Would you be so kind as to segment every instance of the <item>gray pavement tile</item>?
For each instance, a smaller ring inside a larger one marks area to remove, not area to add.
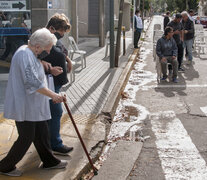
[[[73,88],[74,87],[70,87],[70,90],[67,90],[66,93],[70,99],[70,96],[72,99],[76,99],[81,97],[77,94]]]
[[[80,81],[82,82],[95,81],[95,82],[104,74],[106,70],[104,69],[106,69],[104,65],[103,64],[99,64],[99,66],[98,64],[92,72],[91,71],[85,74]]]
[[[84,91],[86,91],[90,94],[89,98],[88,98],[90,102],[98,101],[97,100],[97,98],[94,94],[94,90],[92,88],[88,89],[87,85],[83,84],[85,85],[82,84],[82,88],[86,90]],[[88,84],[88,86],[89,86],[89,85]]]
[[[87,91],[86,91],[80,87],[82,86],[78,84],[78,86],[76,83],[77,93],[79,93],[81,100],[86,101],[88,97]]]
[[[74,90],[72,94],[73,94],[73,95],[76,99],[80,100],[85,98],[83,93],[80,91],[79,87],[78,87],[74,85],[74,86],[70,88]]]
[[[91,98],[86,99],[89,101],[85,103],[88,105],[94,106],[96,104],[97,98],[95,101],[94,99],[90,97]]]

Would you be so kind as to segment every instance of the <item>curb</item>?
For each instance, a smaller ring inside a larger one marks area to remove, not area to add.
[[[139,53],[139,49],[135,49],[133,53],[130,57],[127,64],[122,73],[120,77],[109,96],[101,112],[98,116],[96,120],[101,123],[105,124],[106,130],[104,143],[99,151],[95,154],[91,158],[94,164],[97,161],[100,156],[102,152],[104,147],[107,140],[107,135],[111,125],[110,121],[111,122],[115,114],[116,109],[118,105],[121,94],[125,87],[131,73],[131,71],[133,67],[136,62],[136,59]],[[81,180],[83,175],[89,172],[91,168],[90,164],[91,163],[87,162],[84,167],[79,172],[75,177],[74,180]]]
[[[139,49],[135,49],[131,56],[130,57],[127,64],[122,73],[119,79],[114,87],[107,100],[102,110],[101,115],[108,116],[108,118],[113,119],[117,107],[122,93],[125,87],[131,73],[131,71],[133,67],[136,62],[136,60],[139,54]]]
[[[104,106],[102,110],[101,115],[107,116],[108,118],[106,119],[110,119],[109,118],[112,120],[115,114],[116,109],[118,105],[119,99],[120,101],[121,94],[123,91],[129,79],[130,74],[133,67],[136,62],[136,60],[139,54],[140,48],[136,49],[134,49],[134,50],[128,61],[128,62],[121,75],[119,79],[113,89],[107,100],[107,101]],[[149,28],[150,25],[152,21],[150,19],[150,24],[149,22],[148,26],[145,31],[143,39],[144,38],[146,37],[146,33]],[[144,41],[141,41],[140,46],[141,48]]]

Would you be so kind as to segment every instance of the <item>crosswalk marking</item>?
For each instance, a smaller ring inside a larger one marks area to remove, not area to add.
[[[203,107],[200,107],[201,111],[207,116],[207,106]]]
[[[175,114],[172,110],[171,112],[162,112],[155,114],[150,114],[152,129],[156,137],[156,144],[159,156],[166,180],[176,180],[180,179],[191,180],[191,179],[202,180],[207,179],[207,169],[205,160],[201,156],[195,145],[193,143],[191,139],[180,120],[176,118]]]
[[[177,84],[163,85],[157,84],[159,85],[152,85],[146,86],[142,86],[142,88],[206,88],[207,86],[207,84],[202,84],[204,85],[200,84],[191,84],[181,85]]]

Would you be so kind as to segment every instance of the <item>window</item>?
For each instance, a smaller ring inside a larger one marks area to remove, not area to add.
[[[9,66],[5,66],[5,64],[9,64],[11,61],[12,57],[15,52],[21,45],[26,44],[27,44],[28,39],[31,34],[31,15],[30,0],[18,1],[14,1],[16,0],[10,1],[0,0],[0,73],[5,73],[5,71],[9,72]]]

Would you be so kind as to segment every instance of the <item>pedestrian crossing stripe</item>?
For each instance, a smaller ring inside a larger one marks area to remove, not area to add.
[[[142,86],[142,88],[147,88],[145,89],[152,88],[206,88],[207,86],[207,84],[202,84],[204,85],[200,84],[202,85],[196,84],[191,84],[181,85],[175,84],[165,85],[161,85],[157,84],[159,85],[152,85],[146,86]]]
[[[200,107],[201,111],[207,116],[207,106],[203,107]]]
[[[150,115],[152,127],[152,131],[153,131],[156,137],[156,141],[155,141],[157,148],[163,171],[164,171],[165,177],[166,180],[177,179],[191,179],[202,180],[207,179],[207,169],[205,160],[202,157],[188,134],[181,121],[177,117],[176,119],[175,113],[169,112],[159,112],[161,113],[152,114]]]

